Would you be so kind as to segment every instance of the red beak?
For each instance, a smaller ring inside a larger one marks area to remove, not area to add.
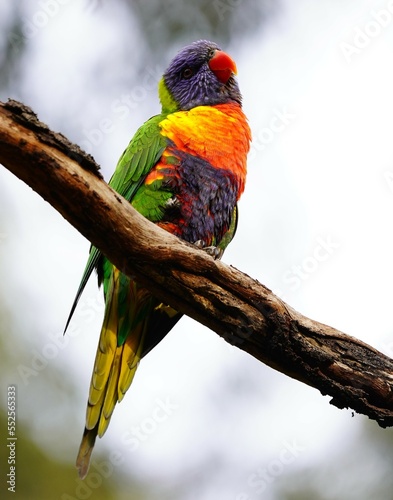
[[[232,74],[237,74],[237,70],[236,65],[232,58],[224,52],[219,50],[216,50],[214,55],[210,60],[208,64],[213,73],[214,73],[220,82],[226,84]]]

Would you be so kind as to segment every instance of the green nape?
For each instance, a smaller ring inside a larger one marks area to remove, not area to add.
[[[166,113],[166,114],[178,111],[179,107],[177,103],[171,94],[167,87],[165,83],[164,78],[161,78],[158,85],[159,98],[162,106],[162,113]]]

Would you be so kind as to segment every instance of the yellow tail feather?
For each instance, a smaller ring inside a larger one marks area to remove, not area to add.
[[[119,302],[120,296],[129,303],[129,307],[121,309],[136,312],[141,302],[152,298],[143,290],[139,289],[135,283],[129,280],[129,290],[127,294],[121,293],[119,277],[120,273],[117,269],[113,268],[106,299],[106,309],[92,376],[87,407],[85,428],[77,459],[77,467],[81,478],[85,477],[88,471],[90,459],[97,435],[102,437],[108,426],[116,403],[122,400],[134,377],[143,350],[143,339],[146,329],[146,316],[134,325],[133,318],[121,318],[119,314]],[[117,338],[120,324],[127,319],[132,328],[126,340],[121,346],[117,346]]]

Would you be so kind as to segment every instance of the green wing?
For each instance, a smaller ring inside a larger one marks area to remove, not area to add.
[[[160,135],[159,123],[165,118],[165,115],[156,115],[143,124],[138,130],[120,158],[115,171],[109,183],[111,187],[127,200],[131,201],[147,175],[160,158],[166,146],[166,139]],[[82,293],[92,272],[97,266],[102,256],[101,251],[92,245],[90,249],[89,257],[66,324],[64,332],[66,331],[70,322]]]
[[[120,158],[115,171],[109,183],[111,187],[127,200],[131,201],[137,190],[147,175],[160,158],[166,146],[166,139],[160,135],[159,124],[166,115],[158,115],[153,117],[140,127],[127,147]]]

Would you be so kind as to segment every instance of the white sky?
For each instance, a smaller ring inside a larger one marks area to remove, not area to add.
[[[253,153],[250,158],[248,184],[240,206],[240,224],[237,236],[223,259],[267,285],[303,314],[352,334],[392,356],[393,248],[393,181],[392,139],[393,127],[393,9],[383,28],[372,13],[388,8],[388,2],[350,0],[317,2],[286,0],[284,12],[243,44],[224,47],[238,61],[239,81],[254,137]],[[287,443],[297,442],[302,449],[294,461],[283,466],[283,473],[325,461],[325,457],[359,437],[359,427],[364,418],[332,407],[318,392],[269,369],[186,317],[141,364],[134,382],[124,401],[117,407],[108,432],[95,448],[119,450],[130,469],[155,480],[168,478],[181,482],[211,460],[215,470],[194,498],[248,500],[259,498],[256,485],[248,483],[250,476],[278,459]],[[113,132],[106,134],[92,151],[108,179],[118,158],[138,125],[159,110],[155,88],[148,87],[134,111],[124,118],[110,107],[125,91],[95,92],[94,79],[110,78],[99,70],[98,54],[114,49],[119,32],[108,28],[114,17],[119,22],[118,10],[92,13],[70,1],[35,36],[28,68],[29,74],[23,100],[34,108],[41,119],[80,142],[105,117],[113,121]],[[2,168],[0,182],[6,189],[5,209],[12,215],[12,226],[6,228],[7,288],[9,305],[18,302],[24,312],[20,319],[21,339],[28,338],[40,353],[50,341],[49,334],[60,336],[87,257],[88,243],[37,195]],[[102,311],[83,317],[88,305],[75,315],[74,328],[78,332],[51,362],[67,370],[81,391],[74,409],[80,428],[67,429],[70,459],[76,454],[83,428],[85,403],[102,315]],[[133,427],[150,422],[157,406],[168,399],[176,407],[134,452],[125,446],[122,436]],[[101,305],[93,280],[84,297]],[[353,44],[357,50],[347,61],[341,44]],[[358,28],[373,34],[368,41],[354,40]],[[73,120],[72,132],[62,129],[61,114]],[[39,442],[45,441],[43,424],[35,420]],[[274,498],[274,484],[269,484],[262,498]],[[66,36],[70,21],[73,25],[72,37]],[[33,382],[23,390],[35,391]],[[333,491],[326,491],[326,498],[334,498]],[[97,71],[88,73],[91,64]]]

